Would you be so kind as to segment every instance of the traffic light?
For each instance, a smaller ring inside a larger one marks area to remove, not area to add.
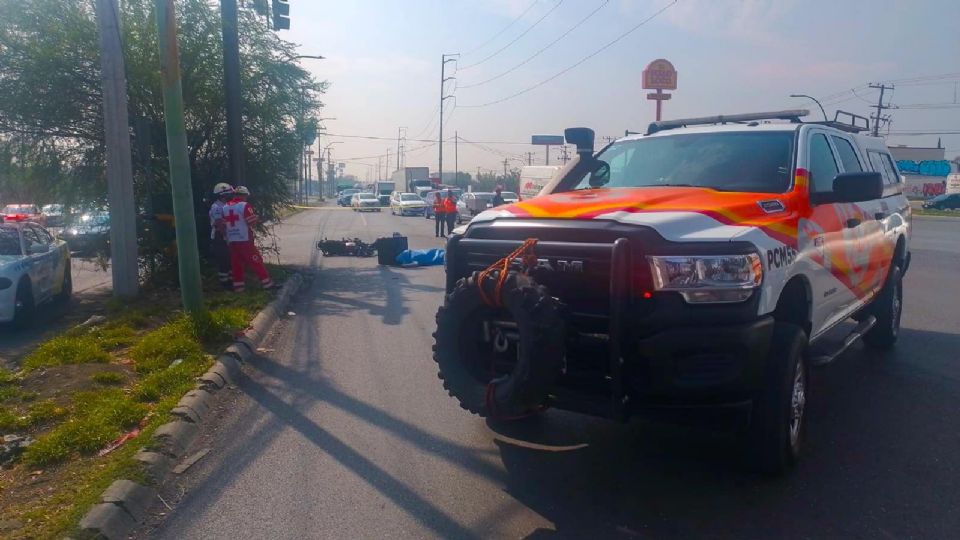
[[[290,29],[290,7],[287,0],[272,0],[273,19],[274,23],[273,26],[274,30],[286,30]]]

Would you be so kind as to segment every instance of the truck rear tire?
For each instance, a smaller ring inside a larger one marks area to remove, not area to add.
[[[750,423],[746,437],[746,465],[751,469],[764,474],[775,475],[783,474],[795,465],[800,456],[805,430],[804,416],[808,390],[808,372],[804,356],[807,339],[805,332],[795,324],[777,322],[774,327],[766,362],[764,377],[754,399]]]
[[[564,356],[564,320],[562,316],[562,305],[542,287],[523,274],[510,272],[502,292],[504,309],[500,310],[489,307],[484,302],[477,284],[478,273],[460,280],[436,315],[437,329],[434,335],[433,356],[439,367],[438,375],[449,395],[457,399],[463,408],[482,417],[511,419],[538,412],[544,403],[560,372]],[[496,357],[491,343],[483,339],[484,323],[495,316],[513,318],[519,334],[517,361],[509,374],[498,376],[492,367]],[[485,293],[490,297],[495,293],[497,272],[483,283]]]

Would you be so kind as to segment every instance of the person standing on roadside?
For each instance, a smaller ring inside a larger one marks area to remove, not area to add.
[[[232,290],[231,273],[231,258],[225,235],[225,223],[223,219],[223,209],[225,205],[234,195],[234,189],[230,184],[222,182],[214,186],[213,193],[216,198],[208,211],[211,229],[210,236],[211,255],[217,268],[218,279],[222,287],[228,290]]]
[[[227,242],[229,247],[234,292],[242,292],[245,288],[245,270],[249,268],[256,274],[264,289],[274,289],[275,285],[270,277],[255,243],[253,227],[257,224],[258,218],[252,207],[246,200],[250,193],[245,186],[237,186],[232,199],[223,206],[223,218]]]
[[[505,204],[505,200],[502,195],[502,189],[500,186],[496,186],[495,195],[491,201],[492,207],[496,207],[501,206]]]
[[[436,191],[433,206],[435,218],[435,237],[444,237],[444,225],[446,222],[443,192],[441,191]]]
[[[455,196],[452,190],[447,190],[447,196],[443,201],[443,207],[444,209],[448,233],[452,233],[457,219],[457,209]]]

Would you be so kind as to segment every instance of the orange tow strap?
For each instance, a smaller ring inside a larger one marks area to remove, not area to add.
[[[536,238],[528,238],[522,245],[505,257],[497,261],[481,272],[477,278],[477,285],[482,301],[490,306],[498,308],[503,306],[502,297],[502,289],[506,281],[512,261],[517,259],[521,259],[525,268],[529,270],[536,262],[535,247],[538,241]],[[497,270],[500,270],[493,298],[489,297],[484,290],[483,284],[489,276]]]

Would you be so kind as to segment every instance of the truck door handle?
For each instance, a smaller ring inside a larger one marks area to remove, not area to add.
[[[846,221],[846,228],[854,228],[861,224],[861,220],[857,218],[851,218]]]
[[[884,212],[878,212],[874,214],[874,216],[875,220],[880,221],[884,219],[885,219],[886,215]]]

